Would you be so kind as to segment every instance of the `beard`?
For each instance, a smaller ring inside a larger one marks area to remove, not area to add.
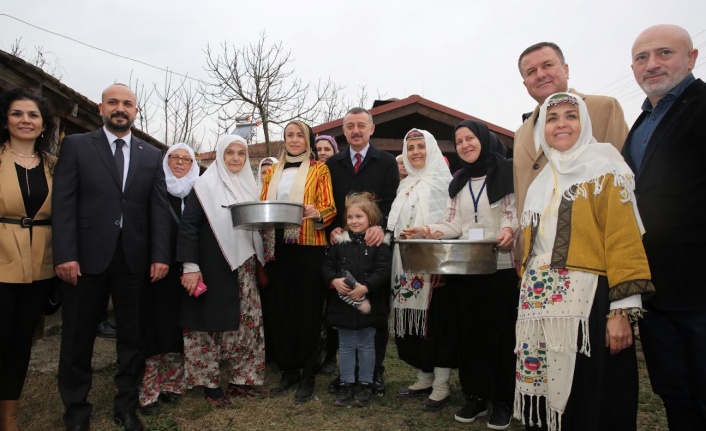
[[[121,113],[116,113],[110,116],[105,115],[101,115],[104,124],[108,130],[119,132],[125,132],[130,130],[134,123],[135,119],[130,119],[127,114]],[[113,121],[113,118],[122,118],[128,121],[123,124],[121,124]]]

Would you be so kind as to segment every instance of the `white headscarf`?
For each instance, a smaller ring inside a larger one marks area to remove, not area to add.
[[[257,230],[235,229],[232,224],[230,210],[224,207],[237,203],[253,201],[258,201],[257,187],[250,163],[247,143],[243,138],[237,135],[225,135],[218,140],[215,160],[202,176],[197,179],[194,188],[223,254],[233,271],[240,266],[252,255],[256,254],[259,261],[264,265],[263,248],[261,237]],[[235,174],[231,173],[225,165],[224,158],[225,150],[233,143],[237,143],[246,149],[246,158],[244,166],[241,171]]]
[[[279,163],[278,159],[274,157],[264,157],[259,163],[257,173],[257,184],[259,189],[261,190],[263,185],[261,179],[262,178],[260,173],[262,169],[262,167],[265,161],[271,161],[271,162],[270,166],[274,164]]]
[[[528,190],[524,209],[521,219],[521,226],[536,225],[538,219],[549,207],[553,193],[574,201],[579,196],[586,196],[586,189],[580,185],[590,182],[596,183],[594,193],[600,194],[606,174],[613,174],[615,185],[622,187],[622,194],[625,202],[631,201],[636,219],[642,233],[644,229],[637,208],[634,192],[634,174],[615,147],[607,143],[598,143],[592,134],[592,125],[585,103],[579,96],[568,93],[557,93],[548,97],[541,106],[533,138],[538,142],[548,160],[548,164],[533,181]],[[555,104],[568,97],[578,107],[581,126],[581,133],[575,144],[566,151],[558,151],[551,148],[545,140],[545,129],[547,110],[550,103]]]
[[[199,168],[193,149],[184,143],[176,143],[168,149],[163,159],[163,167],[168,193],[183,200],[191,191],[195,182],[199,175]],[[168,165],[168,159],[171,153],[179,149],[186,150],[190,155],[192,162],[190,166],[190,170],[182,178],[177,178],[171,171]]]
[[[400,183],[388,217],[388,230],[393,231],[396,237],[406,225],[398,225],[400,213],[410,190],[414,189],[419,197],[420,207],[417,213],[417,220],[412,226],[433,223],[442,217],[448,200],[448,187],[452,176],[436,140],[428,131],[417,129],[412,129],[405,136],[403,144],[402,159],[408,174]],[[412,166],[408,158],[407,147],[407,137],[413,130],[422,133],[426,146],[426,160],[423,168],[417,169]]]

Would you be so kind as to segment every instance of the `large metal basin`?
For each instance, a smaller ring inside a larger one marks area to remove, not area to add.
[[[301,226],[302,222],[304,207],[302,204],[282,201],[255,201],[235,204],[228,206],[231,212],[233,226],[237,228],[258,229],[268,229],[272,228],[277,229],[297,226]]]
[[[437,274],[489,274],[497,271],[497,240],[480,240],[476,241],[464,240],[405,239],[398,239],[399,248],[403,267],[406,272]]]

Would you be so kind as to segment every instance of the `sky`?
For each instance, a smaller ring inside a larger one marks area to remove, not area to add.
[[[666,23],[684,26],[701,52],[694,73],[697,78],[706,78],[706,1],[700,0],[604,0],[560,2],[507,0],[503,1],[471,0],[375,0],[342,1],[300,0],[296,2],[281,0],[238,1],[128,0],[118,2],[34,0],[29,8],[25,2],[5,2],[0,8],[0,49],[8,51],[18,38],[29,56],[37,45],[61,66],[62,82],[98,103],[102,89],[114,82],[128,82],[131,76],[145,83],[164,83],[166,73],[149,66],[121,58],[21,23],[14,18],[116,54],[199,79],[207,80],[205,46],[233,45],[240,47],[255,43],[264,30],[270,43],[281,43],[292,52],[294,76],[305,81],[330,80],[343,87],[349,98],[354,100],[363,84],[370,96],[368,109],[376,97],[401,99],[415,94],[513,131],[521,125],[521,113],[533,110],[536,103],[527,93],[516,65],[519,54],[528,46],[541,41],[553,41],[562,48],[570,71],[569,85],[582,92],[616,97],[623,107],[629,127],[639,115],[644,95],[634,80],[630,67],[630,49],[639,32],[652,25]],[[204,140],[215,141],[215,137],[204,132]]]

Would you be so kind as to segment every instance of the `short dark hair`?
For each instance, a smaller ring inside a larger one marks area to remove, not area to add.
[[[19,100],[26,100],[35,102],[40,112],[44,129],[35,142],[35,150],[42,156],[51,152],[56,126],[54,120],[54,113],[52,108],[46,99],[39,93],[35,91],[19,87],[7,90],[0,94],[0,146],[10,139],[7,127],[8,119],[8,112],[12,103]]]
[[[368,115],[369,119],[371,125],[374,124],[372,115],[369,111],[364,108],[360,107],[354,107],[349,109],[346,113],[343,118],[347,117],[349,115],[361,114],[364,113]]]
[[[525,56],[535,51],[548,47],[554,50],[561,62],[561,64],[565,64],[565,59],[562,51],[559,46],[552,42],[540,42],[530,46],[523,51],[519,57],[518,62],[518,68],[522,76],[523,73],[521,66],[521,62]]]

